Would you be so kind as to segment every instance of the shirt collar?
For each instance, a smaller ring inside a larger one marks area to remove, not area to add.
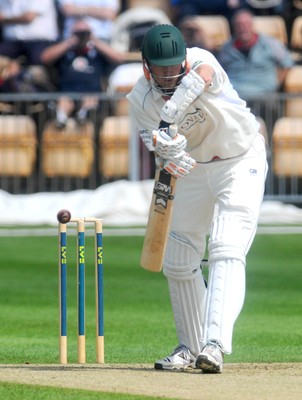
[[[162,97],[163,95],[163,94],[159,92],[152,88],[153,99],[156,101]]]

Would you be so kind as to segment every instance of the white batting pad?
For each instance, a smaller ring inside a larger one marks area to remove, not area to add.
[[[203,326],[206,292],[205,284],[199,270],[193,280],[179,282],[173,279],[168,278],[170,296],[179,343],[186,345],[195,355],[199,354],[202,348]]]
[[[165,258],[164,267],[164,273],[168,280],[171,303],[179,341],[179,343],[187,346],[196,355],[201,351],[203,332],[203,324],[205,308],[206,289],[202,274],[200,267],[200,258],[197,252],[194,248],[179,237],[173,235],[169,237]]]
[[[216,341],[220,343],[225,353],[230,354],[232,350],[232,337],[234,324],[243,306],[245,295],[245,266],[242,261],[235,259],[227,259],[210,263],[209,272],[208,290],[206,306],[206,312],[204,328],[204,345],[209,341]]]

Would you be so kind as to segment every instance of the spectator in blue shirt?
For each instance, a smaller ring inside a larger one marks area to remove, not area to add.
[[[248,10],[239,10],[233,17],[232,22],[233,36],[222,48],[217,54],[217,58],[227,73],[234,87],[242,98],[246,99],[252,96],[259,96],[277,92],[281,88],[287,72],[294,64],[294,62],[287,47],[277,39],[263,34],[256,33],[253,26],[253,14]]]
[[[246,100],[253,113],[264,121],[268,134],[271,134],[275,122],[280,115],[280,104],[277,99],[272,99],[272,95],[277,94],[282,88],[287,72],[295,64],[287,47],[277,39],[263,34],[256,33],[253,26],[253,15],[251,11],[242,9],[235,14],[232,20],[232,24],[233,36],[222,48],[217,54],[217,58],[227,73],[233,86],[241,98]]]
[[[108,44],[100,39],[94,37],[88,24],[82,20],[78,20],[73,26],[71,36],[44,50],[41,56],[42,61],[48,66],[54,65],[58,73],[57,87],[59,92],[80,93],[91,93],[91,96],[84,96],[76,115],[79,121],[85,120],[89,111],[97,107],[97,97],[92,95],[100,92],[105,89],[102,86],[102,82],[107,77],[108,71],[108,66],[113,66],[126,61],[124,55],[114,49]],[[62,96],[58,103],[56,113],[57,127],[64,128],[68,118],[74,111],[76,106],[71,98],[66,96]]]

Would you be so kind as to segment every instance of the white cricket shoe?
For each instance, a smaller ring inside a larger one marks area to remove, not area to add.
[[[196,367],[201,369],[204,373],[221,373],[223,366],[223,353],[220,346],[217,342],[209,342],[198,356],[196,360]]]
[[[190,368],[194,368],[195,364],[196,358],[190,350],[189,348],[184,345],[180,345],[175,348],[172,354],[166,357],[155,362],[154,368],[158,370],[180,370]]]

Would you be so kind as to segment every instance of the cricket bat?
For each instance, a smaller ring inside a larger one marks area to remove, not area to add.
[[[174,177],[165,171],[160,169],[156,170],[154,185],[147,226],[144,241],[140,263],[144,269],[154,272],[160,272],[161,270],[168,236],[171,218],[177,178]]]
[[[154,272],[160,272],[162,268],[163,260],[168,236],[172,212],[177,179],[166,171],[161,169],[157,169],[155,175],[155,180],[147,225],[140,263],[144,269]],[[178,128],[175,124],[169,127],[169,133],[172,138],[176,136]]]

